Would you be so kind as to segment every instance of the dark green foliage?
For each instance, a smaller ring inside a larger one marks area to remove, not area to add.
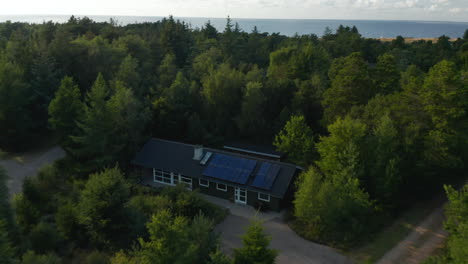
[[[149,119],[149,113],[140,103],[135,97],[132,91],[124,86],[122,82],[117,81],[112,95],[102,75],[99,74],[94,84],[86,97],[84,114],[78,121],[79,132],[71,138],[74,145],[71,149],[72,154],[83,162],[80,169],[84,172],[91,172],[103,166],[109,165],[120,160],[125,165],[136,150],[136,147],[144,140],[143,133],[146,128],[146,124]]]
[[[177,68],[174,55],[172,54],[167,54],[162,61],[158,71],[159,75],[160,86],[160,90],[163,91],[171,85],[175,78],[178,71]]]
[[[139,64],[138,60],[134,58],[129,54],[122,62],[114,79],[121,82],[126,86],[132,88],[133,92],[142,95],[144,91],[140,91],[140,86],[141,78],[138,71]]]
[[[355,27],[339,26],[335,33],[328,29],[321,38],[311,35],[289,37],[259,32],[257,28],[244,29],[228,18],[224,32],[219,32],[209,23],[199,30],[171,17],[152,23],[120,25],[114,21],[98,23],[88,18],[72,18],[66,23],[0,23],[0,149],[13,153],[33,146],[51,136],[50,127],[69,156],[25,181],[22,193],[14,199],[14,218],[10,212],[6,188],[0,184],[0,214],[8,231],[7,242],[0,237],[0,250],[20,254],[30,249],[44,252],[53,250],[67,262],[72,255],[85,262],[108,262],[107,255],[112,257],[112,263],[138,263],[144,258],[140,253],[145,251],[159,261],[180,261],[184,263],[229,263],[229,259],[218,251],[209,226],[223,218],[226,212],[208,203],[182,186],[164,191],[157,195],[128,184],[115,169],[106,169],[118,163],[124,172],[131,171],[130,160],[150,135],[198,144],[220,146],[227,140],[241,140],[263,144],[275,141],[278,148],[288,153],[291,161],[311,168],[300,178],[296,195],[294,225],[300,234],[313,239],[345,246],[367,236],[385,218],[391,219],[414,199],[433,194],[440,186],[463,172],[468,158],[467,84],[468,54],[468,37],[452,41],[443,35],[435,42],[423,40],[405,43],[405,39],[398,37],[391,42],[363,38]],[[453,258],[463,254],[464,229],[452,227],[459,233],[452,238]],[[25,254],[24,263],[58,262],[57,257],[29,253]],[[152,223],[150,234],[146,226],[155,214],[167,220]],[[36,242],[48,235],[53,244]],[[164,240],[171,241],[159,248],[154,245]],[[137,237],[142,238],[132,250]],[[0,182],[6,180],[0,171]],[[105,169],[102,173],[87,175]]]
[[[297,164],[304,166],[311,164],[314,157],[315,151],[315,147],[314,136],[312,131],[307,125],[303,116],[292,116],[290,120],[286,124],[283,129],[278,134],[275,138],[274,145],[276,146],[277,150],[288,154],[288,159]]]
[[[101,73],[99,74],[91,89],[86,96],[84,116],[78,120],[78,124],[80,132],[72,137],[73,141],[78,147],[71,152],[78,157],[87,161],[83,169],[86,171],[91,171],[108,164],[113,160],[109,153],[108,147],[111,139],[107,136],[113,127],[110,110],[107,104],[107,102],[110,96],[110,91]]]
[[[12,264],[16,263],[15,260],[14,255],[15,257],[15,252],[13,249],[10,239],[8,235],[7,225],[3,219],[0,219],[0,256],[1,256],[0,260],[0,264]]]
[[[240,115],[236,119],[238,127],[242,135],[253,137],[258,137],[264,133],[263,131],[266,126],[266,120],[264,120],[265,98],[262,91],[263,85],[259,82],[249,82],[246,86],[245,93],[242,102]]]
[[[78,86],[74,84],[73,80],[69,77],[65,77],[62,81],[60,86],[56,93],[54,98],[48,107],[49,119],[49,123],[52,129],[56,132],[62,146],[67,147],[72,143],[70,137],[72,135],[77,135],[77,120],[80,120],[84,107],[80,100],[81,96]]]
[[[231,262],[231,260],[225,255],[222,252],[218,250],[217,251],[211,254],[210,255],[210,259],[208,263],[209,264],[230,264]]]
[[[243,243],[243,247],[238,249],[234,249],[234,258],[233,263],[238,264],[271,264],[275,263],[276,256],[278,255],[278,251],[268,248],[271,239],[265,232],[260,221],[256,219],[254,219],[249,226],[246,233],[242,236]]]
[[[371,230],[372,216],[376,210],[368,194],[362,188],[365,173],[363,149],[367,126],[358,120],[353,120],[348,117],[344,119],[339,119],[329,127],[330,136],[324,138],[316,145],[321,158],[317,162],[318,168],[312,167],[300,176],[295,202],[295,214],[303,234],[312,239],[333,242],[338,244],[345,245],[357,240]]]
[[[85,263],[88,264],[110,264],[110,260],[108,256],[104,253],[98,251],[94,251],[86,257]]]
[[[168,263],[206,263],[210,257],[210,253],[216,249],[217,242],[217,238],[215,234],[211,232],[213,225],[211,221],[200,215],[195,217],[191,223],[188,219],[182,216],[174,216],[167,210],[161,210],[152,216],[151,220],[147,225],[149,236],[149,240],[139,239],[140,248],[132,252],[128,255],[121,253],[116,255],[112,260],[112,264],[121,263],[159,263],[163,264]]]
[[[16,222],[19,228],[22,233],[26,233],[30,231],[33,226],[38,223],[40,217],[40,213],[28,199],[22,194],[19,194],[14,197],[13,203],[16,216]]]
[[[47,132],[47,127],[48,107],[50,102],[53,98],[55,92],[60,84],[60,79],[61,75],[53,58],[43,55],[35,59],[31,68],[31,80],[30,82],[32,94],[30,100],[31,118],[34,125],[33,129],[40,134]]]
[[[324,119],[329,124],[333,123],[338,117],[343,117],[352,110],[353,107],[365,104],[370,98],[376,94],[377,90],[373,87],[367,64],[359,53],[353,53],[347,57],[335,59],[330,69],[329,74],[331,81],[331,87],[324,92],[322,103],[324,107]]]
[[[168,198],[170,202],[172,211],[174,215],[181,215],[189,218],[193,218],[201,213],[210,219],[212,219],[217,223],[223,220],[226,215],[226,211],[205,200],[198,194],[187,190],[184,185],[179,185],[174,188],[165,188],[162,195]]]
[[[369,155],[369,162],[371,165],[368,174],[367,187],[372,197],[377,199],[386,205],[392,205],[397,198],[397,195],[400,194],[399,190],[402,180],[401,178],[402,174],[400,171],[400,161],[401,159],[398,155],[400,144],[398,134],[393,120],[388,115],[383,115],[376,125],[371,137],[369,144],[371,148]]]
[[[96,246],[109,248],[120,243],[129,243],[123,240],[129,227],[124,205],[129,201],[129,185],[118,168],[112,168],[106,169],[100,173],[91,174],[81,194],[79,202],[77,206],[78,210],[77,215],[80,224],[84,226],[91,240]]]
[[[0,57],[0,127],[2,128],[0,131],[0,146],[6,150],[17,150],[23,148],[30,142],[28,138],[35,133],[32,131],[31,112],[29,112],[27,106],[30,102],[31,95],[30,87],[24,80],[24,72],[18,65],[11,62],[8,62]]]
[[[450,186],[444,186],[449,200],[449,202],[446,208],[446,212],[447,220],[445,224],[445,227],[450,233],[447,245],[449,262],[446,263],[460,264],[464,263],[468,257],[468,189],[468,185],[465,185],[460,191],[456,191]]]
[[[57,208],[57,212],[55,214],[55,222],[60,236],[70,241],[74,241],[75,243],[80,244],[85,240],[85,230],[83,226],[81,226],[78,217],[78,210],[76,207],[76,205],[70,202],[64,202]]]
[[[13,216],[11,208],[9,201],[8,189],[6,183],[8,177],[5,170],[0,165],[0,257],[0,264],[15,264],[15,253],[14,246],[13,242],[17,242],[17,238],[15,238],[16,232],[16,227],[14,223]]]
[[[467,128],[468,92],[468,80],[461,78],[455,67],[454,63],[446,61],[442,61],[433,67],[426,78],[421,92],[422,102],[425,110],[431,118],[433,127],[429,132],[425,141],[426,148],[425,155],[427,159],[443,167],[454,167],[461,166],[461,161],[454,152],[460,147],[466,146],[466,135],[458,132]]]
[[[12,242],[16,234],[16,227],[14,221],[14,216],[12,210],[10,201],[9,192],[7,185],[8,176],[5,170],[0,165],[0,221],[3,221],[2,226],[3,224],[5,238],[6,238]]]
[[[312,167],[302,175],[298,183],[299,190],[296,194],[295,207],[295,213],[301,234],[310,239],[331,243],[338,246],[348,246],[360,240],[367,232],[371,231],[372,223],[372,216],[375,210],[373,204],[369,199],[369,195],[362,190],[359,180],[353,176],[350,168],[344,168],[332,175],[323,175],[316,169]]]
[[[400,72],[401,71],[397,68],[397,64],[394,56],[386,54],[379,56],[377,60],[377,64],[375,70],[375,81],[377,86],[379,90],[378,92],[382,94],[387,94],[392,93],[399,90]]]
[[[29,251],[23,255],[22,258],[21,264],[62,264],[61,259],[54,254],[52,253],[43,255],[37,254],[33,251]]]
[[[235,69],[233,69],[227,64],[221,64],[218,69],[213,71],[208,75],[204,77],[202,81],[203,87],[202,91],[203,97],[207,104],[208,115],[212,123],[211,127],[216,130],[225,132],[232,123],[231,120],[232,118],[238,110],[240,105],[241,92],[244,85],[244,75]]]
[[[29,235],[31,247],[31,249],[38,253],[43,254],[43,253],[52,252],[58,248],[61,241],[61,239],[56,229],[52,224],[42,221],[34,227],[31,231]]]

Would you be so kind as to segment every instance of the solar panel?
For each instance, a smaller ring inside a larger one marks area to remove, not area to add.
[[[270,190],[279,172],[280,168],[280,166],[275,164],[267,163],[269,162],[264,162],[256,174],[255,178],[252,184],[253,187],[262,188],[260,189]]]
[[[263,185],[265,189],[271,189],[272,186],[279,172],[280,168],[278,165],[274,164],[270,167],[270,169],[266,175],[264,183],[264,185]]]
[[[202,175],[214,178],[233,182],[241,184],[245,184],[255,167],[257,161],[227,155],[215,153],[212,158]]]

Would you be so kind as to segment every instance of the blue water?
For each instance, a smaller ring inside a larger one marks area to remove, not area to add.
[[[260,32],[279,33],[288,36],[308,34],[314,34],[321,36],[324,32],[326,27],[330,27],[333,31],[341,24],[345,26],[356,26],[364,37],[375,38],[392,38],[400,35],[404,37],[427,38],[432,38],[444,35],[454,38],[462,37],[466,29],[468,29],[468,22],[450,22],[428,21],[396,21],[374,20],[326,20],[304,19],[235,19],[234,17],[233,22],[237,22],[244,31],[250,32],[255,25]],[[45,21],[66,22],[70,16],[66,15],[0,15],[0,23],[7,20],[34,23],[41,23]],[[109,21],[111,17],[115,19],[119,24],[124,25],[131,23],[154,22],[159,20],[163,17],[152,16],[88,16],[98,22]],[[209,20],[219,31],[223,31],[226,24],[226,18],[207,18],[175,17],[190,24],[192,28],[198,28],[202,26]]]

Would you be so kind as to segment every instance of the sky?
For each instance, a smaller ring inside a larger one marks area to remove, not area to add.
[[[440,21],[459,21],[468,22],[468,0],[77,0],[1,0],[0,15],[42,14],[47,15],[88,15],[165,16],[172,15],[176,17],[219,17],[223,18],[229,15],[234,18],[273,18],[296,19],[368,19],[391,20],[417,20]]]

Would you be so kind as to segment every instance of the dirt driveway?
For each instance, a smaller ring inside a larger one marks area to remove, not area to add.
[[[279,250],[279,255],[276,260],[276,264],[332,264],[351,263],[348,259],[331,248],[305,240],[297,235],[295,232],[290,229],[288,225],[278,218],[267,220],[263,223],[265,230],[272,238],[270,247]],[[222,250],[226,253],[231,254],[233,248],[237,248],[242,247],[241,235],[244,234],[246,229],[250,222],[248,218],[241,216],[231,214],[220,224],[216,227],[216,231],[221,234],[222,246]]]
[[[448,235],[448,232],[443,229],[443,222],[445,221],[444,208],[444,204],[438,207],[417,226],[414,229],[408,236],[392,249],[385,254],[376,264],[389,264],[398,263],[417,264],[421,263],[434,253],[434,251],[443,247]]]
[[[7,182],[7,187],[8,185],[10,195],[12,195],[20,192],[22,187],[22,183],[25,178],[29,176],[33,176],[37,174],[38,170],[44,165],[52,163],[57,160],[65,156],[65,152],[60,147],[57,146],[44,150],[25,154],[15,155],[9,159],[4,160],[0,160],[0,165],[6,170],[9,177],[10,178]]]

